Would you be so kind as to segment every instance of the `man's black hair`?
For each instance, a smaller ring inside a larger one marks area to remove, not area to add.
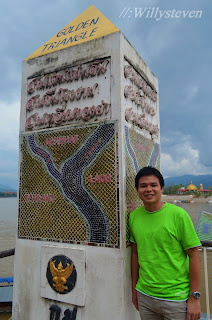
[[[159,184],[160,182],[161,190],[164,186],[164,180],[162,174],[161,175],[160,171],[153,167],[149,166],[148,167],[144,167],[138,171],[137,175],[136,173],[135,182],[135,186],[138,191],[139,181],[139,179],[144,176],[153,175],[155,175],[159,180]]]

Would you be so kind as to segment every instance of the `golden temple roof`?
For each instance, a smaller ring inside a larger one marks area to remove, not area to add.
[[[197,188],[192,182],[191,180],[191,182],[186,188],[186,190],[191,191],[197,190]]]

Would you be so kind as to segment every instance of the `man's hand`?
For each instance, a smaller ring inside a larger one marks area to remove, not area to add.
[[[196,299],[196,298],[192,296],[191,295],[187,301],[187,320],[196,320],[201,318],[201,312],[200,299]]]
[[[132,301],[136,309],[139,311],[138,306],[137,291],[135,288],[133,289],[132,290]]]
[[[131,267],[132,285],[132,301],[136,309],[139,310],[138,307],[138,305],[137,292],[135,288],[139,277],[139,269],[138,258],[137,245],[136,243],[132,243],[131,248],[132,248],[131,253]]]

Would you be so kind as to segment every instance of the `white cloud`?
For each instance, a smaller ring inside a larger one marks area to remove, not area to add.
[[[161,162],[162,172],[165,177],[174,176],[178,176],[188,174],[198,175],[205,174],[209,174],[208,169],[200,162],[200,158],[199,151],[191,146],[189,139],[184,143],[178,144],[175,147],[175,151],[173,154],[167,153],[161,153]]]

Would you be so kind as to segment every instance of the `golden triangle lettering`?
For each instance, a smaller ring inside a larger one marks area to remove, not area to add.
[[[94,6],[92,5],[72,21],[65,27],[61,30],[47,42],[38,49],[24,60],[27,60],[60,50],[92,40],[96,39],[115,32],[120,30],[108,19]]]

